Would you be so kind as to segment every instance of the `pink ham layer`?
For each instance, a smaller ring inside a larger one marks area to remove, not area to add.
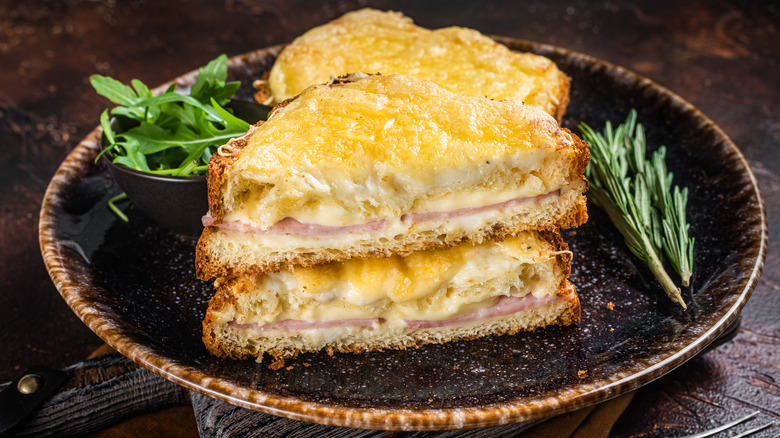
[[[207,213],[202,219],[204,227],[213,226],[223,229],[236,231],[244,233],[273,234],[291,234],[313,236],[334,235],[383,230],[387,224],[387,219],[379,219],[360,224],[341,226],[330,226],[312,223],[306,223],[290,217],[285,218],[265,230],[253,226],[240,221],[219,221]],[[558,195],[561,190],[557,190],[546,194],[530,197],[520,197],[503,202],[480,207],[463,208],[448,211],[417,213],[408,213],[401,216],[401,220],[408,224],[411,224],[434,220],[441,220],[472,215],[487,211],[500,210]]]
[[[523,297],[502,296],[491,306],[473,311],[461,316],[445,320],[405,320],[405,327],[410,330],[424,329],[464,325],[542,307],[546,305],[568,299],[568,296],[547,296],[539,298],[529,294]],[[310,321],[290,319],[262,325],[256,324],[243,324],[232,321],[228,325],[243,329],[262,331],[274,330],[285,331],[337,328],[372,327],[382,322],[383,318],[355,318],[351,319]]]

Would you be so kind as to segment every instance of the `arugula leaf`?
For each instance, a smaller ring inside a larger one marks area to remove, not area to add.
[[[209,63],[199,71],[199,75],[191,89],[190,95],[194,98],[204,103],[208,103],[212,98],[223,105],[235,92],[240,87],[240,82],[225,83],[227,76],[227,69],[226,64],[227,56],[223,54]]]
[[[212,125],[205,125],[210,127],[206,132],[198,132],[183,124],[178,126],[174,131],[169,131],[151,123],[143,122],[138,126],[118,135],[125,139],[125,149],[130,150],[137,150],[144,155],[150,155],[174,147],[180,147],[189,153],[194,150],[203,150],[207,146],[213,144],[225,144],[230,139],[245,133],[248,127],[231,125],[223,129],[216,128]]]
[[[133,87],[139,98],[144,98],[151,97],[154,95],[151,91],[144,83],[137,79],[132,79],[131,84]]]
[[[115,104],[122,105],[132,105],[139,99],[136,91],[132,88],[123,84],[118,80],[97,74],[90,76],[90,83],[100,95],[105,97]]]
[[[115,136],[109,120],[108,110],[104,110],[101,114],[100,119],[101,128],[102,128],[105,136],[110,144],[115,144]],[[101,154],[105,152],[105,150],[100,153]]]
[[[214,108],[219,115],[227,122],[229,126],[243,127],[244,131],[248,130],[251,125],[247,122],[235,116],[217,103],[213,97],[210,102]]]
[[[218,147],[226,143],[230,139],[244,134],[251,124],[233,115],[224,106],[239,87],[239,82],[225,82],[227,77],[227,55],[221,55],[200,69],[189,95],[175,93],[173,84],[163,93],[155,96],[144,83],[136,79],[131,80],[132,87],[111,78],[99,75],[90,76],[90,81],[97,92],[119,106],[112,109],[110,113],[116,117],[123,118],[133,126],[120,132],[109,124],[108,110],[101,113],[101,123],[108,145],[98,156],[108,153],[114,162],[142,171],[179,176],[203,174],[207,168],[208,161]]]

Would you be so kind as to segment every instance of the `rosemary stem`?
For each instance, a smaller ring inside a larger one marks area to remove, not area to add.
[[[692,274],[690,270],[686,269],[684,269],[681,274],[681,282],[682,286],[687,287],[691,286],[690,285],[690,279]]]
[[[678,303],[683,309],[688,309],[681,295],[680,288],[676,286],[666,270],[663,266],[658,255],[655,251],[647,236],[643,234],[641,237],[645,246],[645,248],[649,256],[647,263],[650,269],[657,278],[669,298]]]
[[[129,222],[128,218],[115,204],[115,203],[128,197],[124,192],[111,198],[108,202],[108,206],[111,211],[124,222]]]

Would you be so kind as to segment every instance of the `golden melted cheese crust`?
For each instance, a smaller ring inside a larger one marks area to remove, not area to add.
[[[399,13],[365,9],[349,13],[334,21],[306,32],[283,50],[270,72],[268,83],[274,102],[280,102],[296,95],[310,85],[327,82],[330,77],[357,72],[391,74],[405,74],[432,81],[448,90],[463,94],[485,96],[497,100],[511,100],[539,106],[558,119],[563,115],[568,98],[569,79],[549,59],[532,54],[515,52],[474,30],[457,27],[451,27],[432,31],[413,24],[411,19]]]
[[[240,220],[264,229],[287,216],[322,223],[322,217],[335,218],[328,225],[347,225],[416,211],[422,201],[430,200],[449,206],[442,198],[467,188],[477,194],[505,190],[507,198],[542,195],[565,187],[575,180],[579,182],[587,160],[587,148],[539,108],[510,101],[495,101],[482,97],[455,94],[430,82],[403,75],[375,75],[344,84],[315,86],[307,89],[298,97],[275,110],[269,120],[246,136],[239,151],[216,182],[226,205],[212,205],[212,213],[219,219]]]

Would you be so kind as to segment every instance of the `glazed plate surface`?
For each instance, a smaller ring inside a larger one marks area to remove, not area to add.
[[[577,125],[583,121],[599,129],[606,121],[621,122],[633,107],[647,131],[649,148],[667,145],[667,161],[677,183],[690,188],[689,220],[696,242],[694,283],[684,295],[690,309],[685,313],[670,303],[649,271],[631,254],[604,213],[590,204],[590,220],[582,227],[562,233],[574,254],[571,281],[576,285],[582,304],[582,322],[578,326],[549,328],[530,333],[429,346],[414,350],[348,354],[307,354],[286,362],[286,367],[273,371],[264,362],[223,360],[210,356],[201,342],[201,322],[213,291],[211,284],[194,278],[194,241],[159,228],[134,208],[125,209],[131,220],[127,224],[114,217],[105,203],[119,191],[102,163],[95,164],[100,132],[97,128],[67,157],[48,187],[41,212],[40,239],[45,262],[58,291],[77,315],[108,344],[137,363],[174,382],[232,404],[280,416],[332,425],[381,429],[430,430],[488,426],[543,418],[594,404],[635,389],[667,373],[701,351],[736,318],[757,283],[765,257],[767,233],[765,212],[755,179],[738,149],[717,126],[684,100],[648,80],[623,69],[574,52],[514,39],[496,38],[513,49],[536,52],[552,59],[572,78],[571,102],[562,124],[578,134]],[[252,81],[270,68],[281,47],[272,47],[230,59],[230,76],[245,83],[239,97],[250,98]],[[175,80],[184,86],[194,81],[194,72]]]

